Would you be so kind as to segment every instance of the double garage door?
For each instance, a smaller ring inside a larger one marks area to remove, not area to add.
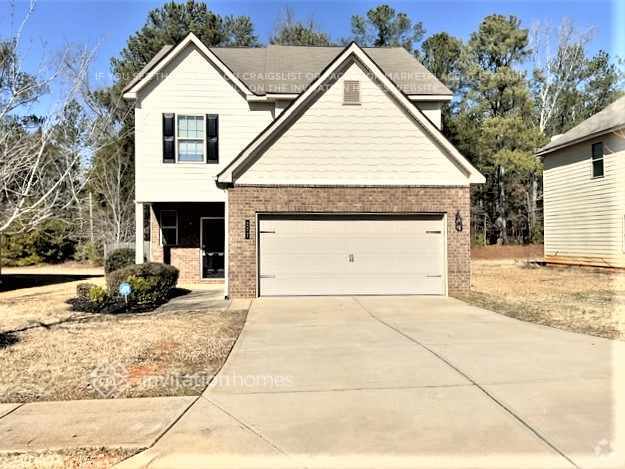
[[[259,251],[259,290],[261,296],[288,295],[375,295],[424,294],[443,295],[446,291],[445,267],[446,263],[445,234],[442,216],[323,216],[317,215],[295,216],[266,216],[259,217],[258,243]]]

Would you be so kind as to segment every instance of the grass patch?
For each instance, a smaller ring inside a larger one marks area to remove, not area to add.
[[[557,328],[606,338],[622,340],[625,336],[625,273],[611,272],[600,272],[582,268],[569,268],[539,267],[529,268],[522,262],[514,263],[506,262],[478,261],[473,261],[472,284],[472,292],[457,296],[466,302],[518,319]]]
[[[140,450],[100,448],[98,449],[76,449],[57,451],[51,451],[24,453],[6,454],[0,455],[0,469],[18,469],[22,468],[41,469],[77,469],[81,468],[100,469],[109,468],[122,461],[139,452]]]
[[[179,298],[179,305],[169,303],[152,312],[112,315],[73,312],[65,301],[75,294],[77,282],[58,284],[0,293],[0,363],[0,402],[26,402],[44,400],[56,400],[197,395],[223,363],[243,327],[247,311],[227,311],[222,290],[195,291]],[[91,280],[103,284],[103,278]]]

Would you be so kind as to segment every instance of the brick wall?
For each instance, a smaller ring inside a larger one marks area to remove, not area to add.
[[[180,273],[179,281],[183,283],[195,283],[201,281],[200,246],[200,217],[205,216],[223,216],[223,203],[192,203],[184,204],[161,203],[152,205],[150,211],[150,253],[152,262],[167,262],[179,269]],[[161,210],[176,210],[178,217],[178,244],[170,247],[163,247],[160,243],[160,232],[159,223]]]
[[[259,187],[241,186],[228,189],[229,217],[229,296],[234,297],[256,297],[256,212],[349,212],[372,213],[446,213],[448,222],[447,233],[448,249],[448,284],[450,293],[468,290],[470,286],[470,192],[468,187],[273,187]],[[458,232],[455,228],[455,214],[459,210],[464,222],[464,231]],[[251,234],[250,239],[244,239],[245,219],[250,220]]]

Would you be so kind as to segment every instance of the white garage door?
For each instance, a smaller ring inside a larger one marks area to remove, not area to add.
[[[311,216],[292,218],[267,217],[259,219],[259,279],[260,295],[267,296],[275,295],[428,294],[445,295],[445,243],[442,217],[364,217],[348,216],[324,217]]]

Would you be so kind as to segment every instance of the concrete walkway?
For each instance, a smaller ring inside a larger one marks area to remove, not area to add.
[[[146,467],[277,468],[282,467],[515,468],[625,467],[623,452],[623,408],[614,396],[625,396],[622,377],[623,343],[560,331],[514,320],[444,297],[340,298],[256,299],[242,334],[224,368],[206,392],[154,447],[124,462],[121,467]]]
[[[0,452],[8,453],[66,449],[70,448],[101,447],[140,449],[150,447],[188,407],[197,398],[193,397],[166,397],[164,398],[151,398],[42,402],[23,404],[0,404]]]

